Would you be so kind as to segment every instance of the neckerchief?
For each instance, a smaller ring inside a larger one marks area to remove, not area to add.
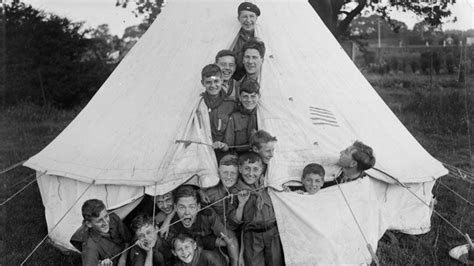
[[[226,97],[227,96],[225,91],[221,89],[221,90],[217,96],[215,97],[214,97],[210,95],[206,92],[202,93],[201,95],[203,98],[206,105],[209,109],[214,109],[221,105],[224,100]]]
[[[239,112],[241,113],[249,116],[249,120],[247,130],[248,137],[250,138],[251,135],[256,132],[258,128],[257,119],[257,108],[255,108],[252,110],[248,110],[243,107],[241,103],[239,106]]]

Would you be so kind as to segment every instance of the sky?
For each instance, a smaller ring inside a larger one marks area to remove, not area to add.
[[[86,26],[95,27],[102,24],[108,24],[112,34],[117,35],[121,37],[126,27],[139,24],[142,18],[136,18],[132,11],[134,9],[132,4],[127,8],[115,7],[116,0],[24,0],[24,2],[30,4],[34,7],[45,11],[54,13],[60,16],[65,16],[75,22],[82,21],[86,22]],[[452,14],[457,17],[457,23],[447,23],[443,25],[443,30],[452,29],[459,29],[461,30],[474,29],[474,0],[457,0],[455,5],[451,7]],[[412,26],[423,19],[400,11],[394,11],[392,18],[405,22],[411,30]],[[133,4],[134,0],[129,1]]]

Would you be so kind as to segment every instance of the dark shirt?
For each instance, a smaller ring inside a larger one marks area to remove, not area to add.
[[[235,238],[234,232],[226,228],[216,213],[212,208],[208,208],[197,213],[196,218],[194,222],[190,228],[185,228],[181,222],[176,223],[170,227],[168,240],[171,247],[171,241],[174,237],[180,233],[184,233],[189,235],[195,239],[198,245],[202,247],[207,250],[212,250],[216,248],[216,239],[220,237],[222,233],[226,234],[230,238]],[[171,224],[179,220],[177,213],[172,219]]]
[[[244,145],[248,145],[251,132],[257,130],[257,125],[251,126],[249,127],[251,120],[251,116],[256,116],[256,111],[251,114],[245,114],[241,112],[235,112],[230,116],[225,135],[224,142],[230,146],[244,146],[246,147],[235,148],[235,151],[240,153],[241,152],[249,151],[251,146],[246,146]],[[256,121],[256,117],[252,118]]]
[[[153,265],[166,265],[166,261],[167,262],[173,259],[173,254],[172,256],[171,250],[167,242],[162,239],[158,237],[154,247],[153,248]],[[146,260],[147,252],[141,248],[137,245],[131,249],[128,257],[129,259],[129,266],[143,266]]]
[[[231,114],[236,110],[236,104],[233,98],[226,97],[221,104],[217,107],[212,109],[208,107],[211,128],[212,138],[214,142],[219,141],[223,142],[224,140],[226,130]]]
[[[178,258],[174,265],[177,266],[220,266],[228,264],[224,261],[222,256],[220,256],[213,251],[205,250],[200,247],[198,247],[195,252],[192,261],[189,263],[185,263],[181,261]]]
[[[235,80],[239,80],[244,76],[246,72],[244,67],[243,64],[243,53],[242,49],[245,44],[250,40],[254,38],[254,33],[253,31],[250,35],[246,33],[243,29],[240,29],[236,42],[232,50],[235,53],[237,61],[236,62],[236,70],[234,73],[233,77]]]
[[[268,193],[268,188],[264,188],[263,184],[256,184],[248,185],[240,179],[235,186],[231,188],[231,193],[236,195],[239,191],[246,190],[252,191],[250,196],[245,205],[243,210],[242,221],[240,222],[236,220],[236,210],[238,206],[238,199],[234,200],[234,203],[229,211],[229,219],[231,219],[234,225],[243,223],[244,230],[252,230],[256,229],[259,230],[273,225],[276,223],[276,219],[272,202]]]
[[[82,262],[84,266],[97,266],[98,262],[107,258],[111,258],[124,250],[126,244],[131,242],[131,235],[126,227],[115,213],[110,213],[109,232],[107,236],[102,235],[92,229],[87,230],[88,234],[82,248]],[[120,256],[119,256],[113,260],[114,266],[119,261]]]
[[[205,188],[204,191],[209,198],[210,202],[209,204],[211,204],[229,195],[228,191],[220,181],[216,186]],[[218,216],[221,218],[223,217],[224,209],[224,202],[228,204],[229,200],[228,201],[227,199],[215,204],[212,207]]]

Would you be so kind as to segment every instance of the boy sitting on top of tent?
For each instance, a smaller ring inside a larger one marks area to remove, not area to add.
[[[235,155],[228,154],[221,159],[219,163],[219,167],[218,171],[220,180],[218,184],[215,186],[203,189],[209,200],[208,203],[212,204],[230,194],[230,189],[237,183],[238,177],[238,157]],[[224,221],[224,207],[227,207],[231,199],[226,199],[213,205],[212,207],[220,218],[223,223]]]
[[[304,167],[302,175],[301,182],[297,181],[289,181],[283,185],[283,190],[287,192],[294,191],[300,194],[305,194],[312,195],[318,192],[324,184],[324,180],[325,172],[324,168],[320,165],[315,163],[311,163]]]
[[[260,98],[260,87],[257,81],[252,79],[247,79],[242,82],[239,92],[239,98],[240,102],[238,107],[238,111],[234,112],[229,119],[229,122],[225,134],[223,150],[226,151],[231,146],[237,146],[234,151],[239,152],[247,151],[250,149],[249,142],[249,137],[258,129],[257,120],[257,108]]]
[[[352,145],[348,147],[344,150],[340,152],[340,157],[338,161],[338,165],[342,167],[339,175],[333,180],[325,183],[323,187],[324,188],[338,184],[344,183],[356,180],[365,176],[365,170],[372,168],[375,164],[375,159],[372,148],[359,141],[355,141]]]
[[[212,208],[208,208],[201,211],[200,198],[198,192],[190,185],[182,185],[175,190],[175,203],[176,215],[173,217],[168,239],[172,239],[181,233],[186,233],[195,239],[198,245],[204,249],[215,253],[220,257],[219,247],[226,247],[230,258],[231,265],[236,266],[238,262],[238,256],[239,250],[238,241],[233,231],[227,228]]]
[[[238,7],[238,16],[237,18],[241,25],[241,28],[238,34],[238,38],[236,40],[232,50],[236,54],[237,58],[237,67],[234,76],[235,80],[240,80],[245,74],[245,72],[242,61],[243,57],[243,52],[242,47],[249,41],[255,37],[255,26],[258,16],[260,16],[260,12],[259,8],[255,4],[248,2],[242,2]]]
[[[235,53],[230,50],[222,50],[217,53],[215,60],[215,64],[219,66],[222,72],[223,88],[226,92],[228,96],[232,98],[236,101],[238,100],[237,98],[238,94],[236,90],[237,86],[236,85],[237,81],[232,77],[235,72],[236,68],[236,57]]]
[[[228,217],[232,220],[232,224],[241,225],[243,233],[243,252],[245,265],[249,266],[256,265],[284,265],[283,252],[273,206],[267,189],[264,185],[263,174],[263,164],[262,160],[258,154],[253,152],[249,152],[239,156],[239,170],[241,177],[236,185],[231,189],[231,193],[238,194],[237,200],[235,200],[228,213]]]
[[[84,219],[84,223],[88,229],[85,240],[82,245],[82,265],[87,266],[95,266],[99,265],[103,266],[114,265],[126,265],[128,251],[125,252],[113,259],[111,259],[128,247],[131,240],[131,236],[130,233],[119,217],[114,213],[108,213],[103,202],[97,199],[89,199],[82,206],[82,215]]]
[[[203,100],[209,111],[212,139],[214,143],[213,146],[216,150],[216,156],[218,161],[224,155],[220,150],[226,146],[222,143],[229,119],[230,115],[235,111],[235,104],[234,100],[227,96],[226,92],[222,88],[222,73],[218,65],[212,64],[208,64],[202,70],[201,75],[202,79],[201,82],[206,91],[201,94]]]
[[[163,265],[172,258],[171,250],[166,241],[158,237],[158,226],[154,223],[153,218],[145,214],[140,214],[133,219],[131,224],[132,230],[135,235],[135,240],[138,240],[137,244],[131,248],[129,256],[129,265],[132,266],[157,265]]]
[[[227,265],[223,258],[217,255],[216,253],[208,251],[197,245],[196,241],[189,235],[184,233],[181,233],[174,237],[171,243],[172,247],[172,253],[176,256],[178,260],[173,264],[176,266],[183,266],[187,265],[194,266],[216,266]]]

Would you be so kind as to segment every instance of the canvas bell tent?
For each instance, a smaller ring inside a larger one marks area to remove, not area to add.
[[[299,179],[304,165],[313,162],[322,163],[327,171],[326,179],[333,179],[338,170],[335,165],[340,151],[357,139],[374,148],[378,168],[406,184],[410,192],[379,171],[368,171],[372,177],[342,185],[325,189],[312,196],[271,192],[287,265],[370,262],[372,258],[366,246],[368,242],[375,250],[380,238],[388,228],[414,234],[429,231],[431,210],[421,202],[430,203],[433,180],[448,173],[446,169],[426,152],[397,119],[354,65],[308,3],[303,0],[255,1],[262,11],[256,25],[256,36],[265,42],[267,49],[260,78],[262,99],[258,111],[259,127],[278,137],[275,155],[269,165],[266,182],[268,186],[279,189],[285,181]],[[237,7],[240,1],[224,1],[173,0],[168,3],[154,23],[119,65],[86,107],[57,138],[39,153],[28,160],[24,165],[36,170],[51,241],[64,248],[73,249],[68,240],[82,221],[80,208],[85,199],[96,198],[103,200],[109,209],[118,208],[124,214],[132,209],[145,193],[150,195],[163,194],[186,182],[196,182],[205,187],[218,183],[216,159],[213,151],[208,145],[176,143],[177,139],[211,143],[208,112],[200,101],[200,72],[203,66],[213,62],[215,54],[222,49],[231,47],[238,34]]]

